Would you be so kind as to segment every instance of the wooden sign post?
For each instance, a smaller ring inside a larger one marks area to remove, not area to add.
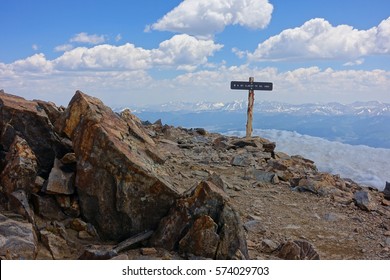
[[[250,138],[253,130],[252,124],[253,116],[254,94],[254,90],[263,90],[272,91],[273,87],[273,84],[269,82],[254,82],[254,77],[250,77],[249,82],[241,81],[232,81],[231,84],[231,89],[245,90],[245,89],[249,90],[248,97],[247,123],[246,126],[246,138]]]

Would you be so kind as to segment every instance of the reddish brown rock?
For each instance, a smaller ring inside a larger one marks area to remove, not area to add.
[[[217,233],[218,226],[211,217],[205,215],[196,219],[194,223],[185,236],[181,239],[179,243],[179,247],[180,251],[187,253],[191,253],[195,255],[202,256],[208,258],[214,258],[218,247],[217,247],[220,239]]]
[[[42,230],[40,233],[42,242],[50,252],[54,260],[67,259],[75,259],[77,255],[77,253],[69,246],[68,245],[65,239],[53,233],[46,230]]]
[[[15,138],[9,148],[9,151],[6,157],[6,161],[7,163],[3,170],[0,174],[0,183],[3,187],[3,191],[8,195],[17,190],[24,190],[28,194],[33,192],[34,184],[37,172],[37,159],[34,153],[28,145],[27,141],[16,135]]]
[[[318,260],[320,259],[319,255],[314,248],[309,242],[302,240],[296,240],[294,241],[288,241],[282,245],[282,246],[278,255],[280,258],[288,260]]]
[[[16,135],[25,139],[35,154],[39,162],[38,171],[39,174],[48,174],[53,165],[54,159],[56,156],[60,158],[68,151],[70,147],[64,144],[59,136],[53,131],[53,124],[42,106],[46,102],[28,101],[20,97],[0,92],[0,141],[3,150],[8,151]],[[48,105],[46,109],[49,107],[54,108],[53,105]],[[56,119],[53,115],[52,120]]]
[[[141,248],[140,251],[141,254],[144,255],[156,255],[158,252],[156,248]]]
[[[56,124],[57,129],[64,132],[72,141],[77,160],[77,173],[75,183],[79,196],[82,215],[85,219],[93,224],[104,239],[119,240],[146,230],[155,228],[163,216],[165,216],[175,199],[179,196],[178,192],[162,178],[167,175],[164,169],[148,155],[154,150],[153,142],[134,119],[125,121],[99,100],[78,91],[73,98],[63,116]]]
[[[140,120],[127,109],[123,111],[122,111],[120,115],[123,120],[128,124],[129,132],[130,134],[142,142],[154,146],[155,144],[154,142],[146,132],[143,128],[143,126]]]
[[[53,102],[47,102],[38,100],[34,100],[39,106],[40,107],[44,110],[50,121],[53,124],[60,118],[62,113],[63,113],[64,109],[62,108],[57,107]]]
[[[203,181],[186,198],[178,199],[168,215],[164,217],[152,238],[150,242],[152,246],[164,248],[168,250],[173,250],[180,247],[182,251],[204,257],[211,257],[219,259],[232,259],[239,255],[243,258],[248,258],[248,254],[244,230],[238,213],[233,209],[229,203],[229,199],[226,193],[209,181]]]

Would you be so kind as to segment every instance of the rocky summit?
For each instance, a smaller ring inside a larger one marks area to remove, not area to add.
[[[276,144],[260,137],[246,138],[231,137],[209,132],[201,128],[189,129],[141,121],[128,110],[116,114],[98,99],[77,91],[67,108],[57,106],[53,103],[35,100],[31,101],[0,91],[0,259],[278,259],[390,259],[390,200],[388,187],[382,192],[372,188],[361,186],[346,178],[318,171],[314,162],[297,155],[289,155],[275,151]]]

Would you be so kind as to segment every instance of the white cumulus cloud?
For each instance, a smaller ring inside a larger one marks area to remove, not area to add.
[[[103,43],[107,40],[106,39],[104,35],[99,35],[95,34],[89,35],[88,33],[82,32],[77,34],[69,40],[71,41],[69,42],[85,43],[93,45],[95,45]]]
[[[253,61],[272,60],[276,61],[281,60],[304,59],[338,59],[352,61],[364,56],[376,54],[390,54],[390,17],[377,26],[366,30],[358,30],[348,25],[342,25],[334,26],[324,19],[318,18],[313,19],[306,22],[301,26],[293,29],[287,29],[259,44],[256,50],[247,57]]]
[[[159,48],[152,50],[152,59],[154,65],[175,66],[176,65],[178,69],[188,70],[192,70],[198,66],[207,63],[208,57],[213,55],[217,51],[221,49],[224,46],[220,44],[216,44],[211,40],[200,40],[194,37],[184,34],[174,36],[169,40],[163,41],[159,46]]]
[[[150,64],[150,56],[149,51],[144,49],[135,47],[133,44],[128,43],[120,46],[116,46],[105,44],[96,46],[91,48],[79,47],[65,53],[54,61],[57,68],[61,70],[111,70],[126,69],[131,70],[148,68]]]
[[[39,53],[22,60],[18,60],[7,66],[12,71],[16,73],[21,72],[42,73],[47,73],[52,71],[53,67],[52,61],[48,61],[43,53]]]
[[[210,37],[217,33],[222,32],[227,25],[240,25],[255,29],[261,29],[266,27],[270,23],[273,7],[267,0],[185,0],[155,23],[145,28],[145,31],[156,30],[165,31],[169,31],[188,34],[201,37]]]
[[[57,46],[54,49],[55,52],[63,52],[68,51],[72,49],[73,49],[73,45],[71,44],[65,44]]]

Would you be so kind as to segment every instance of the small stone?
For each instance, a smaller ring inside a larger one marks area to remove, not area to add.
[[[90,240],[94,238],[88,233],[89,232],[82,230],[84,231],[80,231],[78,234],[78,238],[84,240]]]
[[[354,194],[354,198],[356,205],[357,206],[361,209],[367,211],[371,211],[375,209],[375,205],[373,201],[372,200],[371,195],[366,191],[358,191]]]
[[[234,167],[235,166],[247,167],[255,164],[254,159],[252,155],[252,154],[247,153],[243,153],[237,155],[232,158],[231,163]]]
[[[331,222],[333,222],[339,220],[340,218],[337,214],[331,213],[327,213],[325,214],[324,215],[324,220]]]
[[[70,199],[70,207],[68,208],[64,208],[63,210],[65,214],[71,217],[76,218],[80,216],[80,207],[79,202],[77,198],[78,197],[71,196]]]
[[[87,223],[78,218],[73,219],[70,223],[70,228],[77,231],[86,231],[87,229]]]
[[[68,153],[66,154],[62,157],[60,161],[61,161],[61,163],[65,165],[70,164],[75,164],[77,162],[75,153]]]
[[[386,238],[385,240],[385,244],[388,246],[390,246],[390,238]]]
[[[55,198],[58,204],[61,208],[66,208],[64,209],[70,208],[71,205],[70,198],[68,195],[55,195]]]
[[[50,252],[52,255],[53,259],[57,260],[64,259],[70,259],[73,257],[69,247],[65,239],[46,230],[42,230],[40,231],[41,237],[41,239],[43,243]]]
[[[195,131],[199,134],[203,136],[207,135],[207,131],[203,128],[195,128]]]
[[[62,194],[69,195],[74,193],[74,179],[75,175],[71,172],[72,173],[65,172],[61,169],[62,165],[62,164],[59,159],[55,159],[54,165],[50,173],[46,186],[44,186],[43,191],[48,193],[57,194]]]
[[[278,255],[281,259],[292,260],[319,260],[320,258],[318,254],[310,243],[306,241],[302,240],[297,240],[295,241],[289,241],[284,244],[282,246]]]
[[[279,246],[277,243],[269,239],[263,239],[262,244],[262,251],[265,253],[271,253],[276,250]]]
[[[111,247],[113,246],[105,245],[91,245],[90,247],[86,248],[82,255],[79,258],[79,260],[106,260],[111,259],[114,257],[118,256],[118,253]]]
[[[386,206],[390,206],[390,200],[384,199],[382,201],[382,205]]]
[[[251,240],[247,240],[247,244],[248,248],[253,249],[257,246],[257,244]]]
[[[268,172],[261,170],[254,170],[253,175],[254,173],[254,178],[259,182],[265,182],[269,183],[273,182],[273,180],[275,176],[277,177],[274,173]]]
[[[35,179],[33,191],[35,193],[39,192],[42,188],[44,184],[45,180],[45,179],[39,176],[38,175]]]
[[[292,229],[293,230],[300,229],[300,226],[292,224],[289,224],[283,228],[288,229]]]
[[[219,150],[223,150],[227,149],[228,145],[227,143],[228,139],[225,137],[221,136],[221,137],[216,138],[213,142],[212,144],[214,149]]]
[[[129,260],[129,258],[127,254],[121,254],[112,258],[110,259],[113,260]]]
[[[249,232],[251,232],[264,233],[266,230],[264,226],[260,220],[254,219],[249,221],[244,224],[244,228]]]
[[[212,173],[208,178],[207,181],[214,183],[214,185],[215,185],[221,189],[226,192],[227,188],[226,184],[227,185],[221,177],[221,176],[216,173]]]
[[[384,231],[384,236],[390,236],[390,231],[386,231],[385,233]]]
[[[155,248],[151,247],[152,248],[141,248],[140,251],[142,255],[155,255],[157,254],[157,250]]]

